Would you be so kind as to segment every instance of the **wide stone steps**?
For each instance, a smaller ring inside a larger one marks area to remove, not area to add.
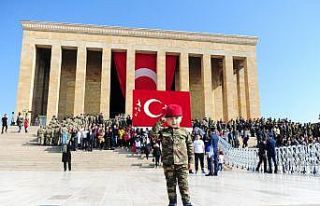
[[[39,171],[57,171],[62,170],[62,165],[61,158],[62,160],[61,147],[57,146],[46,146],[38,145],[35,136],[37,129],[36,127],[30,127],[28,133],[20,132],[22,133],[17,133],[17,127],[10,127],[8,133],[0,135],[0,170]],[[97,170],[101,171],[106,170],[131,169],[146,167],[152,167],[151,159],[147,160],[139,155],[132,156],[129,152],[121,148],[114,150],[94,150],[93,152],[89,152],[78,150],[72,153],[72,169],[77,171],[92,170]]]

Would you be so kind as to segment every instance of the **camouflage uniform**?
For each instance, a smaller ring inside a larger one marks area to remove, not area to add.
[[[40,145],[43,145],[44,139],[44,135],[45,131],[41,125],[37,132],[38,142]]]
[[[60,137],[61,133],[60,130],[60,126],[57,126],[54,130],[54,138],[55,136],[54,141],[54,145],[60,145]]]
[[[190,135],[188,131],[182,128],[168,128],[160,129],[161,122],[157,122],[153,127],[151,133],[152,136],[158,139],[162,142],[162,159],[165,177],[166,177],[168,198],[169,198],[170,205],[176,205],[177,200],[176,187],[178,181],[179,188],[182,199],[184,205],[190,204],[190,199],[188,181],[188,164],[192,163],[192,156],[193,151],[192,140]]]
[[[52,130],[50,126],[47,126],[45,130],[45,136],[44,145],[51,145],[52,137]]]

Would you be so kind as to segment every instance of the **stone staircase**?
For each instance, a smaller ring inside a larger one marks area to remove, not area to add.
[[[62,155],[60,146],[41,146],[37,144],[36,133],[38,127],[32,127],[29,129],[29,133],[17,133],[17,127],[9,127],[8,133],[0,135],[0,171],[59,171],[63,170],[63,165],[61,161]],[[124,149],[118,149],[114,150],[95,150],[92,152],[88,152],[80,150],[72,152],[72,171],[88,171],[123,170],[135,169],[153,167],[152,161],[146,159],[140,155],[132,155]]]

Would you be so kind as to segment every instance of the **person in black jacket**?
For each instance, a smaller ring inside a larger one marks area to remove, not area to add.
[[[100,113],[98,116],[98,124],[103,124],[104,122],[104,118],[103,113]]]
[[[62,161],[64,164],[64,171],[66,171],[67,169],[67,163],[68,165],[68,169],[70,172],[71,170],[71,153],[70,149],[71,147],[71,143],[70,141],[66,144],[62,145]]]
[[[3,114],[5,115],[2,117],[2,130],[1,134],[5,133],[3,132],[5,131],[7,133],[8,126],[8,122],[6,121],[8,121],[7,114]]]
[[[155,167],[157,168],[160,164],[161,151],[158,143],[157,142],[154,146],[153,153],[153,155],[155,159]]]
[[[259,171],[260,166],[262,163],[263,161],[264,168],[264,172],[267,172],[267,166],[266,151],[266,142],[264,139],[263,141],[259,141],[258,146],[258,150],[259,148],[258,152],[259,160],[256,170],[257,171]]]
[[[269,132],[269,136],[266,143],[267,157],[268,158],[269,170],[269,171],[267,172],[272,173],[272,164],[271,160],[272,160],[275,168],[274,173],[277,173],[278,167],[277,169],[276,155],[276,151],[275,149],[276,145],[276,141],[274,139],[272,134],[270,133]]]
[[[210,163],[211,165],[210,170],[208,174],[205,175],[207,176],[218,176],[218,170],[219,154],[218,143],[219,141],[218,130],[217,130],[214,128],[210,128],[210,144],[212,152],[211,155],[210,159]]]

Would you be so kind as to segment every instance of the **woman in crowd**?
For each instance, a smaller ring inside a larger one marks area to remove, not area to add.
[[[68,170],[71,171],[71,150],[70,152],[71,145],[69,140],[67,143],[67,144],[62,145],[62,160],[64,168],[65,173],[67,169],[67,164],[68,166]]]
[[[24,119],[24,125],[25,133],[28,133],[29,121],[27,114],[26,115]]]
[[[97,136],[100,150],[102,150],[104,145],[105,141],[104,137],[105,133],[103,128],[101,124],[98,129],[98,131]]]

